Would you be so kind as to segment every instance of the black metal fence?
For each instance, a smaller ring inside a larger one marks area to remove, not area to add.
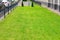
[[[33,0],[33,2],[37,3],[37,4],[41,5],[41,2]]]
[[[60,11],[60,4],[59,6],[59,13]]]
[[[8,3],[8,7],[4,7],[4,9],[1,9],[0,12],[0,18],[4,16],[5,19],[6,14],[5,16],[6,13],[9,14],[9,11],[13,9],[14,9],[14,6],[15,8],[18,4],[20,2],[18,1],[16,2],[10,6],[9,5]]]

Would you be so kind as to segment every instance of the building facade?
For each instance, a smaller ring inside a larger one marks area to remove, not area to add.
[[[34,0],[40,2],[42,6],[43,5],[44,5],[55,10],[58,10],[60,13],[60,0]]]

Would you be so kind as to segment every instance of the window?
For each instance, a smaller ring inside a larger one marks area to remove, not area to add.
[[[51,1],[52,0],[48,0],[49,4]]]
[[[55,0],[55,4],[59,3],[58,2],[58,0]]]

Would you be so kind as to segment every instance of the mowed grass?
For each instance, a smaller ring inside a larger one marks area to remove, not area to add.
[[[14,9],[16,10],[13,11],[7,16],[6,17],[4,20],[3,19],[1,23],[0,21],[0,40],[60,40],[60,16],[45,8],[41,7],[37,5],[33,7],[18,7]]]

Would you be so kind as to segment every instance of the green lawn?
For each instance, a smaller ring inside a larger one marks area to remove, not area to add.
[[[34,7],[18,7],[8,15],[7,15],[5,19],[0,22],[0,40],[60,40],[60,16],[45,8],[41,7],[37,5]]]

